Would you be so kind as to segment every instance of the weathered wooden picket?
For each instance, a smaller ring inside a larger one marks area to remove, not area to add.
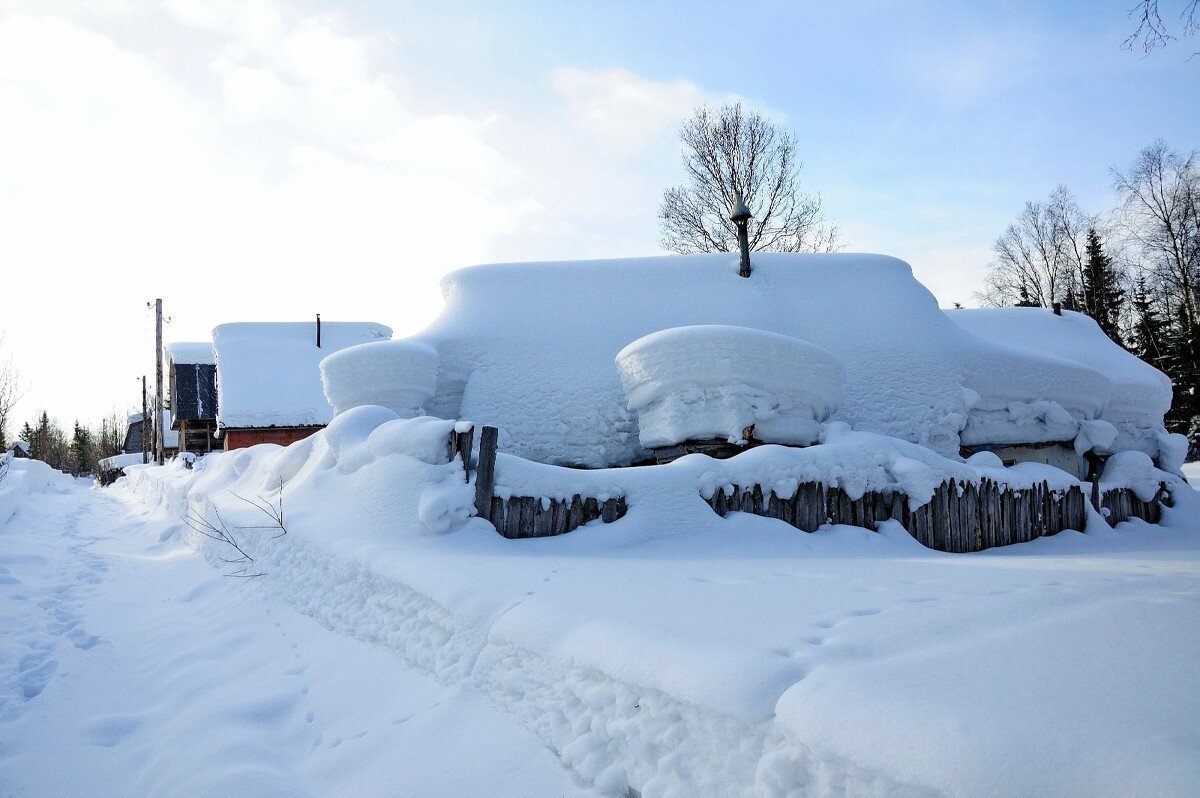
[[[1148,502],[1142,500],[1130,489],[1126,488],[1103,491],[1101,498],[1101,508],[1110,526],[1135,517],[1151,523],[1158,523],[1161,519],[1163,505],[1170,506],[1170,497],[1164,486],[1160,486],[1154,497]]]
[[[935,490],[931,501],[912,509],[903,493],[868,492],[854,500],[843,490],[814,482],[801,483],[793,495],[783,498],[757,484],[721,489],[705,501],[723,518],[728,512],[744,512],[781,520],[803,531],[813,532],[823,524],[845,524],[874,530],[881,521],[896,520],[922,545],[939,551],[965,553],[1032,540],[1068,529],[1082,530],[1086,523],[1088,499],[1078,484],[1063,490],[1053,489],[1045,482],[1014,489],[986,478],[979,482],[948,480]],[[596,519],[609,523],[623,517],[628,509],[624,496],[600,498],[575,495],[568,499],[527,496],[501,497],[494,495],[498,429],[485,425],[480,431],[477,461],[471,461],[474,430],[454,431],[448,442],[448,458],[462,457],[468,482],[474,465],[476,515],[492,523],[500,534],[511,539],[562,535]],[[1130,489],[1112,489],[1097,496],[1110,525],[1136,517],[1156,524],[1166,495],[1162,488],[1151,502],[1141,501]]]

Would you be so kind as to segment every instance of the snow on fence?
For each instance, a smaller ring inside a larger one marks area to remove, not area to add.
[[[1086,525],[1088,498],[1079,484],[1063,490],[1051,488],[1047,481],[1016,489],[983,477],[979,482],[950,479],[938,486],[929,502],[913,509],[901,492],[882,493],[869,491],[853,500],[845,490],[815,482],[801,483],[790,497],[783,498],[757,484],[721,489],[704,501],[722,518],[730,512],[744,512],[780,520],[808,533],[825,524],[841,524],[873,529],[884,520],[897,520],[921,545],[944,552],[964,553],[1029,541],[1068,529],[1083,530]],[[472,462],[474,427],[460,422],[448,440],[448,458],[462,457],[468,481],[475,465],[476,515],[492,523],[498,532],[509,539],[562,535],[598,518],[607,524],[624,516],[629,508],[623,496],[598,499],[577,494],[568,499],[523,496],[501,497],[494,495],[498,429],[492,426],[481,427],[477,461]],[[1100,508],[1111,526],[1134,517],[1156,524],[1168,495],[1162,487],[1150,501],[1141,500],[1131,488],[1108,489],[1098,495]]]
[[[499,533],[508,538],[544,537],[564,534],[596,519],[609,523],[623,517],[628,509],[624,497],[608,497],[604,501],[576,494],[569,499],[552,499],[540,497],[516,496],[505,498],[494,495],[495,471],[498,431],[496,427],[484,426],[481,430],[476,475],[476,511],[478,516],[492,523]],[[473,431],[456,428],[450,439],[451,456],[462,456],[465,470],[469,482]]]

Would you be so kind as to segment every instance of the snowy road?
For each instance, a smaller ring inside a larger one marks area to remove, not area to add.
[[[0,796],[254,795],[259,796],[356,795],[552,796],[585,794],[542,741],[475,695],[442,684],[379,649],[328,630],[276,601],[261,584],[223,577],[176,538],[160,542],[157,525],[108,492],[80,489],[39,495],[0,528],[0,772]]]

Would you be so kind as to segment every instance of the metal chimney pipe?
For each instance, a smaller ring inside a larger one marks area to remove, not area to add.
[[[319,313],[316,313],[316,344],[317,348],[321,348],[321,317]]]

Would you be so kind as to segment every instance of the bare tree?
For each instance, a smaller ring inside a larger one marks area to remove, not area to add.
[[[1138,28],[1121,44],[1124,49],[1138,49],[1147,54],[1160,47],[1166,46],[1170,41],[1175,39],[1161,17],[1158,0],[1139,0],[1129,12],[1129,17],[1138,21]],[[1200,29],[1200,0],[1188,0],[1179,15],[1183,37],[1194,36]]]
[[[0,443],[8,444],[7,436],[12,432],[9,423],[11,413],[16,403],[22,396],[18,374],[12,363],[11,357],[0,361]],[[3,351],[4,336],[0,334],[0,351]]]
[[[984,305],[1034,304],[1047,307],[1054,301],[1069,303],[1080,296],[1088,229],[1096,225],[1096,219],[1084,213],[1067,187],[1059,185],[1045,202],[1027,202],[1021,213],[992,246],[996,257],[985,280],[985,288],[976,295]]]
[[[716,108],[699,107],[681,128],[682,158],[686,177],[685,184],[665,190],[659,214],[664,249],[681,253],[734,251],[738,248],[736,227],[728,217],[739,191],[753,215],[748,232],[751,251],[834,251],[840,248],[837,228],[823,219],[820,195],[803,193],[799,187],[802,164],[797,160],[795,136],[754,111],[746,112],[739,103]]]
[[[1142,150],[1128,170],[1112,169],[1114,187],[1121,201],[1118,219],[1146,269],[1153,275],[1153,279],[1178,300],[1180,312],[1192,327],[1200,326],[1200,153],[1193,151],[1185,155],[1172,150],[1161,139]]]

